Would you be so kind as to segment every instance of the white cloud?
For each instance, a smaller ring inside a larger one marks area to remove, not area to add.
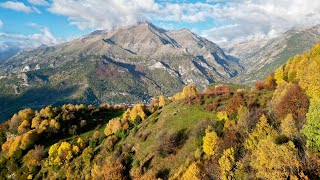
[[[45,0],[28,0],[28,2],[34,5],[44,6],[48,6],[50,4]]]
[[[49,9],[50,12],[67,16],[69,19],[70,23],[77,26],[81,29],[90,28],[106,29],[110,30],[114,28],[126,25],[131,25],[139,21],[146,20],[145,15],[146,11],[153,12],[158,9],[157,5],[151,0],[132,1],[120,0],[111,0],[107,1],[103,0],[83,0],[80,2],[77,0],[54,0]]]
[[[69,18],[70,23],[77,26],[81,29],[86,29],[86,28],[111,30],[118,27],[131,25],[144,20],[154,20],[166,23],[183,22],[193,23],[194,22],[204,22],[211,23],[212,28],[205,30],[201,34],[214,41],[224,42],[237,41],[252,38],[265,38],[272,37],[293,27],[306,27],[317,24],[320,19],[320,1],[308,0],[267,0],[208,0],[204,2],[189,3],[185,1],[180,1],[164,0],[160,1],[150,0],[63,0],[53,0],[49,10],[50,12],[66,16]]]
[[[196,22],[205,20],[213,9],[211,5],[201,3],[191,4],[186,4],[166,3],[160,4],[152,0],[111,0],[107,1],[103,0],[67,0],[69,1],[61,0],[53,0],[51,6],[48,10],[53,13],[60,14],[68,17],[71,24],[78,26],[80,29],[93,28],[110,30],[118,27],[131,25],[143,20],[162,20],[180,22],[180,21],[189,22]]]
[[[3,26],[3,23],[0,19],[0,30]]]
[[[233,41],[241,41],[245,39],[256,38],[269,38],[277,35],[294,27],[302,27],[307,28],[317,24],[320,19],[320,11],[317,10],[320,8],[320,1],[306,0],[303,1],[299,0],[267,0],[269,1],[261,0],[254,0],[248,1],[242,0],[244,1],[230,1],[223,5],[217,5],[213,17],[227,21],[227,25],[212,28],[203,32],[203,35],[214,41],[224,41],[228,42]]]
[[[25,5],[24,3],[20,2],[10,1],[6,1],[8,2],[0,3],[0,7],[1,7],[14,10],[17,11],[19,11],[27,13],[31,13],[33,11],[31,7]]]
[[[0,43],[2,47],[3,48],[7,47],[11,47],[28,48],[26,49],[34,48],[38,47],[42,45],[46,45],[48,46],[55,45],[62,42],[62,41],[54,37],[54,36],[47,27],[42,27],[39,33],[37,33],[30,35],[13,34],[5,33],[0,33],[0,39],[1,39]]]

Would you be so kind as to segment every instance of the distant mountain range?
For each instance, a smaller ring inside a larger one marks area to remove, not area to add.
[[[243,67],[234,58],[227,56],[218,45],[185,29],[170,31],[159,28],[149,23],[142,23],[131,27],[116,30],[112,32],[97,31],[69,42],[51,47],[41,47],[34,50],[20,52],[11,58],[0,63],[0,101],[3,102],[0,108],[0,114],[9,114],[24,106],[37,108],[49,104],[60,104],[68,102],[77,103],[92,103],[97,104],[105,102],[113,103],[126,102],[130,103],[149,99],[151,96],[162,95],[171,96],[187,84],[193,84],[204,89],[208,84],[220,81],[227,81],[244,71]]]
[[[240,64],[245,68],[245,71],[234,78],[231,81],[235,83],[248,84],[252,83],[259,79],[259,80],[263,80],[272,72],[277,68],[284,64],[289,58],[308,50],[312,48],[320,39],[320,26],[314,26],[313,28],[307,29],[294,29],[286,32],[275,38],[271,39],[253,40],[227,46],[223,47],[226,53],[238,59]]]

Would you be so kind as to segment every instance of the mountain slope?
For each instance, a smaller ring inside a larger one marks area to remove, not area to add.
[[[116,30],[112,32],[98,31],[66,43],[50,47],[43,47],[30,51],[20,53],[0,64],[0,91],[2,95],[1,100],[6,104],[10,103],[14,107],[7,111],[19,108],[23,105],[35,107],[50,104],[62,104],[69,101],[74,102],[94,103],[109,102],[113,103],[122,102],[134,102],[144,100],[148,100],[151,96],[163,94],[168,96],[173,94],[185,84],[193,84],[203,88],[212,82],[225,81],[239,74],[243,69],[238,62],[229,59],[224,53],[219,46],[185,29],[176,31],[166,31],[148,23],[143,23],[130,27]],[[32,92],[32,97],[25,97]],[[23,104],[16,99],[23,99]]]
[[[230,47],[226,47],[226,52],[231,55],[239,59],[240,64],[246,68],[245,72],[234,78],[232,81],[238,83],[252,83],[259,79],[262,80],[264,79],[272,72],[277,68],[284,64],[289,58],[308,50],[316,44],[320,39],[320,26],[316,26],[310,29],[298,30],[292,30],[288,31],[281,35],[275,38],[271,39],[255,40],[244,42],[234,45]]]

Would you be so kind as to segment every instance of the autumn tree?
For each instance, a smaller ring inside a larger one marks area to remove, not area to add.
[[[73,146],[67,142],[60,142],[62,143],[57,143],[50,146],[48,154],[49,156],[47,161],[46,164],[50,166],[59,166],[65,163],[69,163],[69,162],[73,157],[74,154],[76,154],[76,152],[74,152]]]
[[[320,66],[320,57],[319,53],[320,52],[316,53],[309,58],[305,58],[307,62],[305,67],[300,69],[297,73],[298,73],[299,84],[306,92],[310,97],[316,98],[320,98],[320,70],[319,72]],[[317,52],[319,49],[316,50]],[[313,50],[315,51],[315,48]]]
[[[290,82],[298,83],[303,90],[306,91],[307,95],[313,98],[320,98],[320,70],[319,72],[320,66],[320,42],[313,47],[311,51],[303,53],[302,55],[298,55],[291,59],[283,66],[277,69],[275,73],[275,78],[278,85],[285,81]]]
[[[277,84],[279,85],[280,84],[284,81],[284,67],[282,66],[278,68],[275,73],[274,76],[275,79]]]
[[[292,137],[296,136],[299,132],[297,127],[296,124],[296,123],[292,115],[293,114],[289,114],[281,121],[280,130],[281,128],[281,133],[284,135],[288,137]]]
[[[215,155],[218,149],[218,137],[216,133],[217,132],[214,132],[212,128],[210,126],[206,129],[206,133],[204,137],[203,138],[203,150],[206,155],[211,156]]]
[[[92,170],[91,169],[92,178],[95,179],[114,180],[118,179],[122,179],[124,178],[123,173],[125,167],[123,165],[120,161],[116,161],[114,162],[110,159],[112,158],[107,158],[104,164],[101,166],[94,164]]]
[[[240,106],[243,106],[245,104],[243,99],[240,95],[236,95],[232,97],[229,101],[226,107],[226,110],[229,116],[234,115],[236,114]]]
[[[256,172],[255,177],[263,179],[281,179],[285,180],[286,179],[292,178],[299,179],[295,176],[298,174],[299,166],[299,162],[297,158],[297,151],[295,148],[294,144],[290,141],[287,143],[279,145],[275,144],[271,138],[261,139],[258,144],[256,149],[252,153],[250,165]]]
[[[19,114],[14,114],[10,120],[9,129],[11,132],[16,132],[18,127],[19,127],[20,124],[22,120],[18,115]]]
[[[259,81],[256,81],[255,85],[255,89],[259,91],[263,89],[264,87],[264,83],[262,81],[258,80]]]
[[[233,169],[234,169],[236,164],[235,157],[235,153],[234,148],[231,147],[231,148],[224,150],[222,155],[218,162],[219,162],[220,169],[221,173],[221,179],[223,180],[227,180],[234,179],[234,174]]]
[[[143,120],[147,118],[146,110],[146,106],[143,104],[142,103],[134,105],[131,109],[127,109],[127,110],[128,111],[124,112],[123,117],[125,119],[127,119],[131,121],[134,121],[137,116],[140,116]]]
[[[18,130],[18,132],[20,135],[26,133],[29,129],[30,131],[30,124],[27,120],[23,120],[21,124],[19,126],[17,130]]]
[[[239,129],[243,130],[248,131],[248,125],[249,111],[247,107],[245,106],[240,106],[237,112],[237,123],[238,129]]]
[[[272,90],[276,88],[277,84],[277,83],[274,77],[274,73],[271,73],[265,80],[263,85],[265,89]]]
[[[32,120],[31,128],[38,129],[40,124],[42,120],[39,114],[35,116]]]
[[[184,87],[181,93],[179,93],[173,96],[173,100],[178,100],[183,99],[189,97],[196,96],[199,92],[199,90],[195,87],[197,86],[192,85],[188,85]]]
[[[193,162],[187,169],[185,173],[183,174],[181,179],[184,180],[199,180],[203,179],[204,174],[203,171],[202,165],[198,162]]]
[[[9,148],[9,149],[6,155],[7,158],[13,157],[18,159],[20,156],[21,158],[22,152],[20,148],[20,144],[22,139],[22,136],[16,136],[14,140]]]
[[[104,131],[105,135],[108,136],[113,134],[119,131],[123,131],[128,129],[129,127],[129,126],[128,122],[124,119],[116,118],[111,119],[109,122],[108,122],[106,127]]]
[[[43,148],[44,150],[43,146],[35,146],[35,148],[28,151],[28,153],[23,157],[22,161],[24,166],[27,166],[29,170],[29,172],[34,172],[36,171],[36,167],[41,166],[41,161],[44,157],[44,153]]]
[[[256,128],[250,133],[248,137],[245,141],[244,143],[244,147],[249,150],[252,150],[256,148],[260,140],[265,139],[268,137],[274,137],[276,134],[275,130],[269,125],[267,118],[266,118],[265,115],[261,116],[259,123],[256,124]]]
[[[31,130],[29,131],[23,135],[22,136],[20,147],[22,150],[26,150],[33,146],[34,146],[35,143],[38,139],[38,134],[36,130]]]
[[[308,98],[300,87],[296,84],[286,83],[282,83],[277,89],[274,93],[273,98],[271,104],[272,104],[272,108],[276,115],[280,118],[284,118],[286,115],[291,113],[294,119],[299,120],[303,120],[305,119],[305,115],[307,111],[309,106],[309,102]]]

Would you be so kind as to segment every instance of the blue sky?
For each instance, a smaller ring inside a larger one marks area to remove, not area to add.
[[[132,25],[140,21],[149,21],[156,25],[166,29],[174,29],[187,28],[219,44],[239,42],[253,38],[272,38],[289,29],[295,27],[301,27],[306,28],[316,24],[320,20],[319,15],[320,2],[308,0],[271,0],[267,1],[263,0],[203,0],[199,1],[191,0],[180,0],[176,1],[172,0],[0,0],[0,50],[12,46],[19,46],[23,48],[33,48],[43,44],[48,45],[52,45],[72,39],[88,33],[97,29],[105,29],[110,31],[117,28]]]

